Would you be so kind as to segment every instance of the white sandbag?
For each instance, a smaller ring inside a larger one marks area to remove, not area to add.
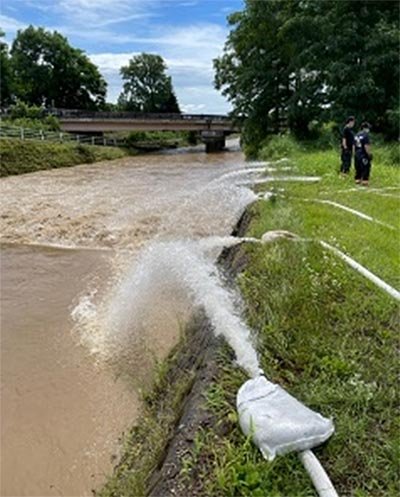
[[[278,454],[283,454],[293,451],[303,451],[319,445],[330,437],[334,431],[333,422],[308,408],[294,398],[278,385],[269,382],[263,375],[245,382],[237,393],[237,407],[240,425],[245,435],[251,435],[254,442],[259,448],[266,459],[271,460]]]

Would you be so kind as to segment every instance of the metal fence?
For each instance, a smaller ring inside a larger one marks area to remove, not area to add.
[[[126,144],[126,140],[119,138],[109,138],[97,135],[78,134],[74,134],[62,132],[58,132],[32,128],[19,127],[1,123],[0,126],[0,138],[14,138],[24,140],[37,140],[64,143],[74,143],[90,145],[107,146],[122,146]]]

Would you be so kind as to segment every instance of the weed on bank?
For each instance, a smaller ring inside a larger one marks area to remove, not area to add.
[[[270,380],[278,383],[307,406],[334,420],[336,431],[330,440],[315,451],[341,496],[367,497],[389,497],[398,495],[399,447],[400,420],[398,415],[399,393],[397,381],[399,372],[398,353],[398,303],[335,256],[321,247],[317,240],[324,240],[345,252],[393,286],[399,289],[399,167],[390,159],[391,155],[385,148],[376,151],[369,190],[356,187],[351,177],[341,178],[338,174],[338,157],[334,151],[295,150],[289,160],[280,164],[293,167],[289,174],[321,176],[320,183],[267,182],[259,187],[259,191],[272,190],[276,193],[270,200],[258,202],[252,209],[253,219],[248,235],[259,237],[267,230],[286,229],[311,240],[305,243],[280,240],[268,245],[249,245],[243,249],[247,258],[246,270],[239,276],[238,282],[245,304],[248,324],[254,331],[254,339],[263,369]],[[235,404],[237,390],[247,378],[235,365],[228,348],[220,358],[219,375],[205,396],[205,408],[213,414],[215,422],[211,427],[199,430],[196,445],[185,460],[182,472],[190,495],[296,497],[317,495],[296,454],[278,457],[272,462],[265,461],[252,443],[240,433]],[[358,210],[392,226],[388,228],[329,205],[306,201],[306,199],[328,199]]]

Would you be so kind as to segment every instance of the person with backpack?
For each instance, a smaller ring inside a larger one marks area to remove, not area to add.
[[[357,184],[361,184],[368,187],[371,167],[372,156],[371,149],[371,144],[370,140],[369,133],[371,127],[368,122],[363,122],[361,125],[361,129],[355,137],[354,146],[355,144],[355,180]]]
[[[354,135],[353,128],[355,124],[355,117],[351,116],[347,118],[345,126],[342,133],[341,144],[341,163],[340,172],[345,175],[349,174],[350,169],[354,145]]]

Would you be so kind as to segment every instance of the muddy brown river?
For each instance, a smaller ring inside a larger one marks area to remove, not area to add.
[[[152,246],[160,242],[172,243],[163,248],[163,257],[168,258],[168,246],[175,247],[179,258],[179,241],[196,241],[212,236],[227,236],[246,205],[254,199],[254,194],[238,182],[256,173],[245,165],[241,152],[234,148],[224,153],[207,156],[202,149],[184,150],[173,153],[135,157],[94,165],[86,165],[5,178],[0,183],[1,204],[0,223],[2,237],[1,272],[1,496],[87,496],[104,482],[120,452],[123,434],[131,425],[140,421],[140,390],[150,384],[155,361],[163,358],[179,338],[182,327],[192,311],[183,290],[163,277],[164,262],[151,257]],[[158,277],[163,284],[155,285]]]

